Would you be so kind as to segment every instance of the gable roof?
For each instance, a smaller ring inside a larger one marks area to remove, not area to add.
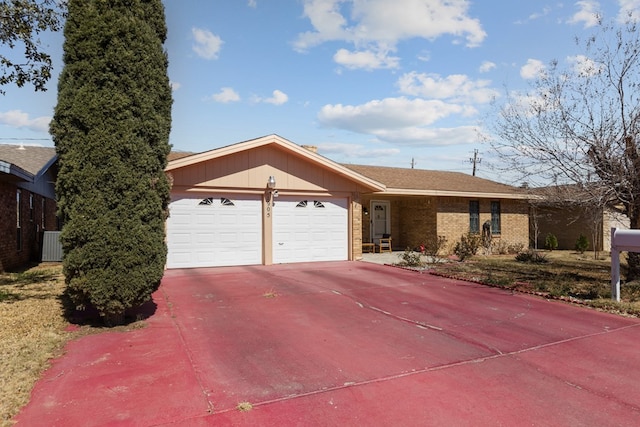
[[[473,197],[503,198],[510,199],[527,199],[531,197],[523,189],[458,172],[438,171],[431,170],[411,169],[347,164],[346,167],[352,170],[382,183],[386,186],[385,194]]]
[[[385,186],[376,180],[361,174],[314,152],[277,135],[270,135],[211,150],[205,152],[182,156],[176,155],[171,157],[165,170],[167,172],[199,163],[238,153],[244,151],[252,149],[271,145],[277,147],[320,167],[327,169],[336,174],[344,177],[374,191],[383,191]]]
[[[21,180],[33,182],[44,173],[48,170],[51,165],[57,160],[57,156],[55,148],[51,147],[42,147],[2,144],[0,144],[0,173],[5,173],[13,176]]]

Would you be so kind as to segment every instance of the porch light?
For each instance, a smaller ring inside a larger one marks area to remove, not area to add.
[[[270,176],[267,182],[267,187],[270,189],[274,189],[276,185],[276,182],[274,176]]]

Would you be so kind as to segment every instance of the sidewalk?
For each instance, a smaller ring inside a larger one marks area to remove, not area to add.
[[[372,253],[363,253],[361,261],[379,264],[384,265],[391,265],[400,263],[402,261],[401,257],[404,251],[392,251],[394,252]],[[425,262],[431,262],[431,257],[423,255],[422,254],[421,259]]]

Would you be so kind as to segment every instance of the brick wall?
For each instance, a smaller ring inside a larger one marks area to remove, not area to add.
[[[10,182],[0,181],[0,271],[12,270],[26,265],[30,262],[39,260],[43,227],[43,206],[42,202],[44,199],[44,230],[57,230],[56,209],[57,209],[55,201],[21,188],[21,232],[22,248],[18,247],[17,235],[16,204],[16,192],[18,188]]]
[[[352,194],[351,206],[352,222],[352,249],[353,259],[357,260],[362,258],[363,226],[363,220],[362,222],[363,215],[361,201],[359,192]]]
[[[451,253],[455,244],[459,241],[461,236],[469,231],[469,200],[479,200],[480,210],[479,222],[480,226],[486,221],[491,219],[491,199],[480,199],[445,197],[439,197],[437,207],[437,222],[438,234],[447,237],[447,252]],[[520,244],[529,247],[529,220],[528,215],[529,207],[527,201],[507,200],[500,200],[500,213],[501,231],[500,235],[492,235],[493,240],[499,239],[507,244]]]
[[[469,229],[469,200],[480,200],[480,225],[491,218],[491,199],[478,199],[447,197],[415,197],[401,197],[383,198],[390,202],[390,219],[394,250],[403,250],[407,248],[414,248],[440,236],[446,237],[447,243],[442,253],[451,253],[455,244]],[[527,201],[507,200],[500,200],[501,214],[501,234],[492,238],[501,240],[508,244],[521,244],[528,248],[529,242],[529,207]],[[370,215],[364,215],[362,226],[362,239],[368,241],[370,233]],[[363,197],[362,205],[369,208],[371,197]],[[376,196],[376,200],[383,199]]]
[[[407,198],[395,201],[392,205],[392,211],[398,220],[398,224],[391,228],[398,231],[392,234],[397,242],[394,241],[394,246],[400,250],[406,249],[407,247],[413,249],[433,239],[437,239],[437,221],[436,202],[435,198],[429,197],[417,197],[415,198]]]
[[[622,228],[629,228],[628,217],[608,211],[603,214],[601,222],[596,225],[597,218],[593,212],[577,207],[573,208],[567,207],[560,208],[546,207],[537,207],[535,213],[538,225],[538,248],[544,248],[547,234],[552,233],[558,238],[558,249],[567,250],[573,250],[580,234],[584,234],[589,241],[589,250],[595,249],[609,251],[611,244],[610,231],[611,227]],[[532,228],[531,235],[534,239],[534,221],[532,217]],[[598,232],[594,242],[594,229]]]

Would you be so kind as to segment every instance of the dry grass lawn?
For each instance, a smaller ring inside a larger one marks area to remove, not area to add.
[[[65,342],[70,338],[71,333],[65,331],[68,325],[64,317],[64,312],[60,298],[64,290],[64,282],[59,265],[35,267],[22,273],[0,273],[0,409],[2,426],[8,426],[12,424],[11,418],[28,402],[32,387],[48,365],[48,361],[53,357],[59,355]]]
[[[611,261],[609,257],[601,256],[596,260],[592,252],[579,253],[572,251],[540,251],[540,255],[547,260],[543,263],[521,262],[515,260],[515,255],[477,255],[464,262],[455,262],[437,265],[432,270],[438,274],[474,281],[514,290],[533,293],[550,298],[559,298],[615,313],[636,316],[640,316],[640,282],[621,283],[621,302],[617,303],[611,300]],[[621,270],[624,278],[626,264],[622,263]]]

